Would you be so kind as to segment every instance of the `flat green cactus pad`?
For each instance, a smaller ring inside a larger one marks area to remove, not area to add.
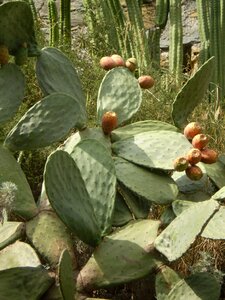
[[[116,195],[114,211],[112,221],[112,225],[115,226],[122,226],[126,224],[133,219],[131,212],[128,207],[123,198],[118,192]]]
[[[71,255],[71,258],[73,262],[73,267],[76,267],[76,260],[73,249],[73,244],[70,231],[66,227],[62,222],[55,214],[54,212],[48,211],[44,211],[39,213],[36,217],[26,223],[26,234],[28,239],[45,260],[55,269],[58,264],[61,253],[64,249],[68,249]]]
[[[142,133],[148,131],[156,131],[167,130],[172,131],[179,132],[178,128],[168,123],[156,120],[144,120],[146,121],[141,121],[130,124],[122,127],[118,127],[117,129],[113,130],[111,134],[111,138],[112,142],[113,142],[130,137],[131,137],[139,133]]]
[[[24,232],[25,227],[24,223],[20,222],[4,222],[0,227],[0,250],[4,248],[10,244],[21,238]]]
[[[218,161],[212,164],[204,164],[205,169],[207,174],[210,178],[220,190],[224,185],[225,187],[225,165],[222,161],[218,160]]]
[[[174,212],[176,216],[180,215],[183,211],[189,208],[190,206],[195,205],[196,202],[189,201],[183,200],[175,200],[174,202],[173,200],[172,207]]]
[[[45,187],[48,198],[53,208],[62,221],[84,242],[92,246],[96,246],[101,240],[101,232],[99,228],[87,190],[79,169],[71,156],[67,152],[60,150],[55,150],[48,158],[45,168],[44,175]]]
[[[141,104],[142,100],[142,92],[137,80],[131,72],[127,68],[123,67],[119,67],[113,69],[106,73],[105,77],[103,79],[99,89],[97,103],[97,113],[98,123],[101,124],[101,120],[104,113],[108,111],[113,111],[117,114],[118,120],[118,125],[130,119],[138,110]]]
[[[218,300],[220,297],[220,292],[221,288],[220,284],[213,274],[207,273],[201,272],[203,273],[197,273],[190,276],[184,279],[179,281],[173,288],[167,296],[166,300],[177,300],[175,299],[184,300],[213,300],[211,299]]]
[[[73,271],[72,262],[70,255],[67,249],[65,249],[61,254],[59,262],[58,275],[59,277],[60,289],[63,296],[63,299],[68,300],[74,300],[75,286],[73,275]]]
[[[1,197],[4,197],[4,195],[7,195],[7,205],[9,204],[10,208],[14,214],[18,215],[26,220],[31,218],[37,214],[38,210],[29,185],[27,181],[26,177],[21,168],[19,164],[14,157],[10,151],[5,148],[0,146],[0,189]]]
[[[119,191],[123,197],[132,214],[135,219],[144,219],[148,217],[152,203],[144,198],[143,198],[132,191],[128,188],[125,187],[119,180],[117,186]]]
[[[224,201],[225,199],[225,186],[220,189],[214,194],[213,194],[212,198],[215,200],[220,201]]]
[[[4,45],[7,46],[11,55],[15,55],[19,47],[26,43],[28,48],[28,56],[36,56],[39,54],[39,50],[37,48],[37,43],[35,37],[34,24],[32,12],[29,4],[24,1],[11,1],[0,5],[0,45]]]
[[[4,122],[12,118],[17,111],[23,99],[25,90],[25,81],[24,76],[20,69],[14,64],[10,63],[5,65],[0,68],[0,123]]]
[[[47,271],[41,267],[16,267],[18,268],[13,268],[1,271],[0,272],[0,283],[1,299],[7,300],[12,299],[22,300],[26,299],[33,300],[41,299],[41,297],[53,283],[54,279],[48,275]]]
[[[176,217],[176,216],[171,206],[167,206],[163,212],[160,217],[160,221],[162,222],[163,226],[166,226],[170,224]]]
[[[203,231],[201,235],[202,236],[206,238],[215,239],[225,239],[225,232],[224,228],[225,224],[225,207],[223,206],[222,205],[219,209],[213,216],[209,221]]]
[[[172,117],[174,122],[177,127],[182,128],[188,123],[187,119],[190,114],[194,109],[202,100],[207,90],[213,74],[215,65],[215,57],[212,57],[202,65],[198,70],[186,83],[181,89],[177,95],[174,101],[172,109]]]
[[[29,150],[44,147],[58,141],[66,136],[71,128],[76,127],[80,127],[85,121],[82,116],[79,103],[72,97],[63,93],[53,93],[34,104],[19,121],[9,133],[6,138],[4,144],[13,151],[22,150]]]
[[[84,94],[80,80],[76,70],[72,64],[69,58],[58,49],[51,47],[46,47],[41,50],[41,55],[37,58],[36,69],[37,79],[42,90],[45,95],[48,95],[55,92],[65,93],[75,98],[79,102],[81,106],[83,111],[85,112],[85,108],[86,98]]]
[[[159,204],[166,204],[170,203],[175,200],[178,194],[178,190],[177,186],[173,180],[169,175],[165,174],[159,174],[152,172],[134,164],[127,161],[121,158],[115,158],[116,175],[119,181],[133,192],[147,201],[153,202]]]
[[[155,254],[151,253],[153,243],[157,235],[158,229],[160,222],[153,220],[143,220],[132,222],[116,231],[112,234],[104,238],[94,252],[92,256],[80,272],[77,279],[77,290],[90,289],[94,289],[129,282],[143,277],[150,273],[152,269],[160,263]]]
[[[185,156],[188,151],[192,148],[192,146],[189,141],[185,138],[183,134],[172,131],[163,130],[159,131],[150,131],[137,134],[132,137],[113,143],[112,148],[113,152],[117,155],[127,160],[146,167],[159,169],[170,170],[174,170],[173,162],[177,157],[181,156]]]
[[[102,143],[106,148],[111,149],[111,142],[109,136],[104,134],[101,128],[85,128],[84,130],[80,131],[78,131],[70,136],[64,143],[60,148],[61,149],[69,153],[70,154],[74,149],[74,148],[81,140],[86,139],[95,139]]]
[[[159,271],[156,275],[155,288],[156,292],[156,296],[157,300],[163,300],[167,299],[168,295],[173,287],[181,280],[181,277],[172,269],[167,266],[162,266]]]
[[[8,246],[2,250],[0,252],[0,270],[8,269],[18,267],[36,267],[41,265],[40,261],[35,251],[29,244],[23,242],[17,241],[16,242]]]
[[[216,210],[218,209],[219,205],[217,201],[212,200],[208,200],[194,204],[185,210],[168,225],[161,233],[156,239],[154,244],[157,250],[166,256],[169,261],[173,261],[177,259],[183,255],[194,241],[196,237],[201,231],[204,225]]]
[[[80,171],[82,177],[84,181],[86,189],[88,193],[91,204],[99,227],[102,232],[102,236],[110,232],[111,232],[111,223],[114,206],[116,191],[116,173],[113,158],[112,160],[111,152],[101,143],[94,139],[84,139],[76,145],[70,155],[74,160]]]

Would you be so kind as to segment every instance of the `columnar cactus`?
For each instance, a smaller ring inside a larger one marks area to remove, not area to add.
[[[213,275],[203,272],[183,278],[165,266],[169,262],[178,259],[186,252],[198,236],[217,239],[224,239],[224,232],[217,232],[217,227],[223,225],[224,213],[222,202],[224,198],[225,165],[223,156],[219,157],[218,161],[212,164],[199,163],[204,175],[199,182],[192,182],[184,173],[175,171],[173,163],[177,156],[185,155],[193,146],[180,129],[173,125],[161,121],[149,120],[128,124],[141,105],[142,91],[137,78],[126,66],[119,66],[106,72],[99,89],[97,111],[98,128],[87,128],[87,121],[85,97],[78,74],[69,59],[60,51],[50,46],[38,51],[35,72],[45,98],[33,105],[8,134],[0,148],[0,209],[7,215],[0,220],[4,223],[0,228],[0,284],[1,296],[5,299],[89,299],[87,295],[95,290],[140,279],[146,276],[156,276],[156,291],[158,298],[167,297],[171,300],[181,296],[195,300],[200,294],[203,299],[218,299],[221,285]],[[63,144],[50,154],[46,162],[42,190],[38,203],[35,202],[23,171],[13,155],[15,151],[45,147],[68,136],[70,129],[77,129]],[[11,62],[0,68],[0,82],[6,83],[13,78],[13,95],[5,90],[3,83],[4,101],[0,98],[0,118],[3,123],[11,118],[17,111],[24,95],[24,77],[20,68]],[[74,249],[74,237],[91,247],[93,253],[82,268],[78,270],[78,258]],[[114,112],[118,119],[117,128],[107,132],[103,131],[102,116],[109,111]],[[210,76],[210,68],[202,67],[197,75],[188,81],[189,87],[198,86],[202,81],[203,72]],[[150,212],[155,205],[166,212],[161,220],[152,220]],[[206,190],[208,198],[200,198],[199,194],[205,186],[206,181],[211,183],[214,189]],[[14,41],[18,38],[13,34],[11,44],[16,49],[9,54],[14,56],[20,45]],[[185,112],[186,119],[194,105],[190,102],[190,106]],[[19,5],[20,1],[10,2],[10,9]],[[204,82],[204,87],[198,90],[201,97],[207,87]],[[174,103],[173,117],[179,101],[178,96]],[[0,15],[7,5],[3,4],[0,8]],[[15,12],[16,16],[21,13],[20,20],[24,20],[22,12]],[[180,115],[176,124],[183,124]],[[213,62],[209,61],[207,67]]]

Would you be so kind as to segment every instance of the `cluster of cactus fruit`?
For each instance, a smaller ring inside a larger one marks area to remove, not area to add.
[[[26,112],[6,136],[0,148],[0,205],[3,221],[0,227],[0,299],[46,299],[50,300],[95,299],[88,297],[96,290],[130,282],[149,276],[155,276],[155,294],[157,299],[219,299],[221,283],[214,275],[203,270],[185,277],[170,269],[170,262],[177,260],[186,252],[198,236],[208,239],[225,239],[224,230],[218,230],[224,222],[225,211],[223,203],[225,196],[225,155],[220,155],[215,163],[210,164],[200,163],[204,174],[199,181],[191,181],[184,172],[176,172],[173,163],[176,157],[183,156],[194,147],[182,132],[182,127],[190,113],[205,93],[213,67],[213,58],[206,62],[182,88],[175,99],[172,108],[172,114],[175,125],[155,120],[148,120],[132,123],[128,123],[140,107],[142,100],[142,89],[134,74],[124,65],[107,70],[99,88],[97,103],[97,125],[94,129],[87,126],[86,100],[78,74],[71,62],[59,49],[47,47],[36,51],[35,69],[38,82],[44,96]],[[14,117],[24,97],[25,85],[24,74],[18,65],[9,62],[0,67],[0,120],[2,124]],[[14,155],[19,151],[36,149],[48,146],[67,137],[66,141],[50,154],[46,162],[41,195],[36,204],[26,177]],[[0,43],[12,49],[11,45],[19,45],[26,40],[29,54],[36,46],[31,24],[27,27],[19,22],[29,19],[24,13],[30,8],[25,2],[12,1],[0,6],[1,25],[4,21],[4,10],[9,7],[12,15],[21,15],[16,25],[11,30],[11,40],[4,32],[5,28],[0,28]],[[80,267],[74,239],[79,240],[92,247],[92,256]],[[149,213],[154,205],[160,206],[163,210],[160,220],[150,218]],[[14,31],[22,26],[24,31],[16,36]],[[68,137],[70,130],[75,128],[76,132]]]
[[[135,72],[136,69],[137,71],[137,62],[136,58],[132,57],[125,60],[119,55],[117,54],[113,54],[110,56],[106,56],[101,58],[100,61],[100,66],[105,70],[110,70],[116,67],[124,67],[128,68],[131,72]],[[152,88],[154,85],[154,79],[149,75],[142,75],[138,77],[138,82],[141,88],[146,89]]]
[[[184,156],[179,157],[174,160],[174,167],[175,171],[185,171],[187,176],[192,180],[200,180],[203,175],[202,169],[197,165],[200,161],[206,164],[211,164],[216,162],[218,158],[218,153],[214,150],[207,147],[208,141],[209,143],[209,138],[206,134],[202,133],[202,129],[201,125],[197,122],[190,122],[184,129],[184,135],[187,139],[191,141],[193,148],[188,151],[188,153]]]

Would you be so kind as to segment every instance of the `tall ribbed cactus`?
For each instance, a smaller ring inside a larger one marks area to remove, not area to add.
[[[183,49],[182,20],[181,5],[181,1],[179,0],[170,0],[170,17],[169,15],[170,25],[169,29],[170,33],[169,54],[169,68],[171,73],[174,74],[176,83],[178,84],[179,83],[182,71],[183,61]]]
[[[60,5],[60,36],[61,44],[66,46],[69,47],[71,46],[71,11],[70,13],[71,7],[71,0],[61,0]]]
[[[213,84],[211,87],[212,90],[216,90],[216,94],[217,102],[220,103],[223,99],[225,95],[225,74],[224,76],[225,59],[224,55],[225,51],[225,44],[224,39],[225,25],[224,18],[225,10],[225,5],[224,1],[207,1],[197,0],[197,9],[199,20],[199,30],[201,41],[201,45],[200,60],[202,64],[208,57],[215,56],[215,70],[214,75],[212,80]]]
[[[49,30],[49,45],[52,46],[62,46],[71,47],[71,19],[70,4],[70,0],[61,0],[60,3],[60,12],[58,13],[57,5],[56,4],[56,0],[48,0],[48,8]]]
[[[59,42],[59,29],[58,18],[58,14],[55,0],[48,0],[48,10],[49,28],[49,45],[52,46],[58,46]]]
[[[154,27],[149,29],[148,32],[148,37],[149,49],[152,63],[154,67],[158,69],[160,66],[160,58],[161,60],[160,53],[160,39],[162,30],[164,29],[167,23],[169,11],[169,0],[157,0],[156,3],[156,9],[155,14],[156,12],[155,21],[155,25]]]

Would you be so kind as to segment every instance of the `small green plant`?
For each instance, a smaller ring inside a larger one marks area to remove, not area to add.
[[[117,66],[107,71],[98,89],[97,106],[97,123],[95,127],[88,127],[85,95],[76,69],[66,55],[56,48],[48,47],[38,50],[32,26],[23,28],[23,33],[18,37],[11,28],[9,36],[4,34],[4,27],[0,32],[0,40],[9,50],[10,56],[16,56],[19,38],[27,43],[28,57],[31,50],[35,48],[35,74],[43,95],[42,99],[33,104],[8,133],[0,147],[0,208],[6,210],[7,217],[0,229],[0,289],[2,299],[86,299],[97,290],[130,282],[148,276],[153,276],[156,280],[155,292],[158,299],[179,299],[182,295],[191,299],[219,299],[221,284],[213,274],[202,271],[184,278],[169,267],[170,263],[180,258],[189,248],[198,236],[213,239],[225,239],[224,231],[218,229],[224,218],[224,202],[225,162],[222,154],[214,164],[200,163],[203,171],[203,177],[197,182],[188,179],[184,172],[175,172],[173,163],[175,158],[185,155],[193,146],[183,133],[184,126],[188,123],[190,114],[202,98],[207,89],[213,65],[213,58],[209,59],[181,89],[174,100],[172,108],[172,116],[175,125],[157,120],[147,120],[129,123],[141,107],[143,90],[135,73],[125,66]],[[20,66],[10,62],[0,67],[0,122],[6,123],[16,114],[24,96],[26,80]],[[62,140],[66,141],[49,155],[45,165],[43,185],[38,202],[35,201],[26,177],[14,155],[17,151],[36,150],[53,144]],[[3,13],[8,7],[17,25],[28,16],[32,16],[29,6],[25,2],[13,1],[0,6],[1,23],[7,24]],[[82,268],[78,268],[79,258],[74,250],[74,236],[92,249],[92,254]],[[163,211],[160,221],[149,217],[149,213],[155,205]],[[71,130],[75,132],[68,137]]]

